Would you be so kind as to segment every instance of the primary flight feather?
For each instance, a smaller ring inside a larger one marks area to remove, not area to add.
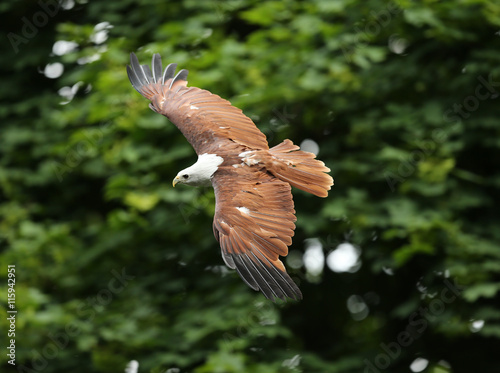
[[[330,170],[311,153],[302,151],[288,139],[270,150],[265,136],[242,111],[217,95],[196,87],[187,87],[187,70],[182,70],[175,74],[177,64],[169,64],[163,71],[160,54],[153,55],[151,70],[147,65],[140,65],[136,55],[131,53],[131,65],[127,67],[128,76],[134,88],[151,102],[149,106],[152,110],[165,116],[180,130],[193,147],[199,158],[195,164],[179,172],[172,182],[174,186],[178,183],[197,186],[212,185],[215,191],[216,205],[213,227],[214,235],[220,244],[224,261],[228,267],[235,269],[248,286],[255,290],[259,290],[269,299],[302,299],[302,294],[287,272],[278,256],[286,256],[294,233],[296,217],[291,192],[291,185],[320,197],[326,197],[333,183],[331,176],[327,174]]]

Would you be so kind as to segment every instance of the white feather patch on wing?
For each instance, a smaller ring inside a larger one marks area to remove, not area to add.
[[[249,150],[251,151],[246,151],[239,154],[239,157],[243,158],[244,157],[253,152],[254,151]]]
[[[242,158],[242,162],[248,166],[250,166],[258,164],[261,160],[262,159],[256,158],[255,152],[251,150],[247,151],[246,151],[239,154],[239,157]]]
[[[244,163],[248,166],[250,166],[258,164],[260,161],[260,159],[258,159],[253,156],[249,157],[246,157],[242,159]]]
[[[235,208],[244,214],[247,215],[249,215],[250,211],[248,208],[244,207],[237,207]]]

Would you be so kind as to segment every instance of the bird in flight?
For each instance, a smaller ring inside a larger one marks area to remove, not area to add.
[[[287,256],[294,232],[296,219],[291,190],[291,185],[320,197],[326,197],[333,183],[332,177],[326,173],[331,171],[311,153],[301,150],[288,139],[269,149],[266,137],[242,111],[217,95],[196,87],[187,87],[187,70],[181,70],[175,75],[177,64],[170,63],[163,72],[160,54],[153,54],[151,69],[148,65],[140,65],[137,56],[131,53],[131,65],[127,67],[128,76],[134,88],[143,96],[151,101],[149,106],[154,111],[167,117],[183,134],[198,155],[196,163],[178,173],[172,184],[185,184],[195,186],[214,186],[216,205],[213,226],[213,232],[220,245],[225,264],[236,271],[248,286],[255,290],[259,290],[270,300],[302,299],[301,291],[288,274],[279,256]]]

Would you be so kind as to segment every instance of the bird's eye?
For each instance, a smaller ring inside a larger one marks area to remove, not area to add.
[[[188,179],[189,175],[188,174],[184,174],[181,176],[185,179]]]

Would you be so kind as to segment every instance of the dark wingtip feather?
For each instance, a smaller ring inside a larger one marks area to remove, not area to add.
[[[177,64],[175,63],[170,63],[165,69],[163,76],[163,80],[162,83],[165,84],[168,79],[170,79],[174,77],[174,74],[177,67]]]
[[[248,286],[255,290],[260,290],[266,298],[274,302],[278,299],[285,301],[289,298],[294,300],[298,300],[302,299],[302,294],[300,290],[287,273],[279,270],[273,266],[267,267],[256,255],[252,253],[256,263],[246,255],[242,255],[234,254],[230,255],[234,262],[237,271],[240,276]]]
[[[127,73],[130,81],[135,90],[141,93],[140,88],[142,85],[140,81],[135,73],[132,68],[128,65],[126,66],[127,70]]]
[[[174,78],[173,78],[169,87],[169,89],[172,87],[175,82],[180,81],[187,81],[188,71],[189,70],[183,69],[181,70],[180,70]]]
[[[140,65],[138,58],[135,53],[130,53],[130,65],[127,65],[127,73],[131,83],[136,90],[144,96],[143,92],[149,92],[143,90],[143,87],[147,85],[157,83],[164,84],[171,78],[170,86],[167,88],[171,89],[174,83],[178,81],[187,81],[188,70],[181,70],[174,77],[175,70],[178,65],[174,63],[168,64],[162,76],[162,63],[160,54],[157,53],[152,56],[151,68],[147,65]]]
[[[153,83],[153,78],[151,70],[148,65],[144,64],[145,65],[141,65],[142,70],[144,73],[144,77],[145,75],[148,84],[151,83]]]
[[[259,285],[239,255],[231,255],[232,260],[235,264],[235,268],[237,272],[247,285],[253,289],[254,290],[258,291],[260,287],[259,286]]]
[[[154,54],[152,58],[152,62],[151,66],[152,66],[153,77],[153,81],[156,83],[160,82],[160,81],[162,74],[162,63],[160,54],[156,53],[157,54]]]
[[[138,79],[141,84],[141,86],[147,84],[148,84],[148,82],[143,70],[140,64],[139,63],[137,56],[133,53],[132,52],[130,56],[131,68],[134,73],[135,73]]]

